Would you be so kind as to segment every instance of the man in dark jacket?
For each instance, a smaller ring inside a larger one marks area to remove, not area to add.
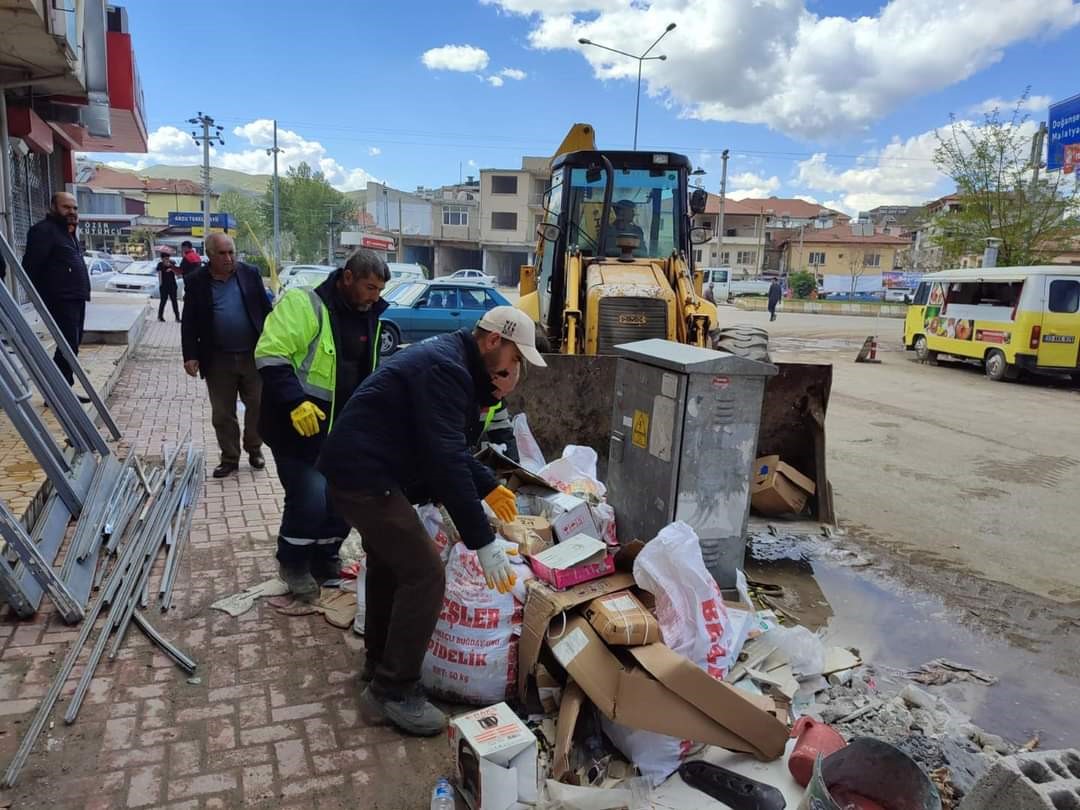
[[[770,314],[770,321],[776,321],[776,309],[782,297],[782,287],[778,279],[774,279],[770,285],[768,293],[768,310]]]
[[[381,365],[352,395],[321,451],[318,467],[328,479],[332,499],[342,516],[361,534],[367,555],[365,636],[366,670],[373,678],[362,697],[366,712],[374,718],[387,719],[409,734],[436,735],[446,727],[446,716],[426,699],[419,687],[421,665],[442,605],[444,581],[443,563],[411,504],[435,501],[445,505],[467,547],[476,551],[489,586],[507,592],[515,580],[502,545],[496,541],[480,500],[486,502],[503,522],[516,517],[515,494],[498,484],[490,471],[473,458],[468,446],[479,434],[479,410],[498,401],[493,380],[510,377],[523,360],[538,366],[547,365],[535,348],[535,325],[525,313],[512,307],[496,307],[486,313],[473,332],[463,330],[408,348]]]
[[[377,365],[379,346],[379,317],[389,305],[379,297],[391,274],[386,263],[370,250],[360,249],[349,256],[343,269],[338,269],[314,290],[294,288],[286,293],[271,312],[255,350],[255,362],[263,382],[259,432],[272,450],[285,497],[276,550],[280,575],[298,599],[311,602],[319,596],[319,582],[340,577],[339,549],[350,528],[332,505],[325,479],[314,466],[324,440],[352,393]]]
[[[221,452],[220,463],[213,472],[214,478],[222,478],[238,470],[241,439],[235,404],[238,394],[245,407],[243,445],[255,470],[265,466],[258,429],[261,382],[254,360],[254,350],[270,308],[258,269],[235,259],[235,247],[231,236],[214,233],[205,242],[210,263],[185,277],[185,302],[182,318],[182,347],[185,371],[191,376],[202,375],[206,381],[212,409],[212,420]]]
[[[177,278],[178,268],[173,263],[169,254],[163,251],[160,255],[160,259],[156,268],[159,278],[159,299],[158,320],[163,322],[166,302],[170,300],[176,321],[180,322],[180,316],[177,298],[178,291]]]
[[[45,218],[28,231],[23,266],[52,317],[74,353],[78,354],[84,328],[86,304],[90,299],[90,279],[75,231],[78,223],[78,206],[74,195],[59,191],[52,198],[50,211]],[[54,355],[54,361],[70,386],[74,384],[73,371],[58,348]],[[80,401],[89,402],[88,398],[79,396]]]

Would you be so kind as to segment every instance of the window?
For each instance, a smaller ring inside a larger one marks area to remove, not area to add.
[[[443,207],[443,225],[448,226],[468,226],[468,206],[447,205]]]
[[[702,249],[694,249],[694,259],[695,263],[701,263],[703,259],[702,258]]]
[[[737,237],[737,232],[735,228],[725,228],[725,237]]]
[[[948,285],[947,300],[948,305],[978,305],[1004,307],[1012,308],[1018,303],[1023,285],[1023,282],[953,282]]]
[[[464,309],[476,309],[483,310],[487,308],[485,304],[485,291],[481,289],[458,288],[461,298],[461,307]]]
[[[719,263],[724,266],[729,265],[730,261],[730,252],[726,251],[721,251],[719,258]]]
[[[422,306],[431,309],[458,309],[458,292],[457,288],[436,288],[431,290]]]
[[[927,283],[923,282],[918,285],[914,299],[914,305],[925,305],[928,301],[930,285]]]
[[[494,230],[508,230],[513,231],[517,229],[517,216],[516,212],[492,212],[491,217],[491,228]]]
[[[1076,313],[1080,308],[1080,282],[1071,280],[1054,280],[1050,282],[1049,295],[1049,311],[1057,313]]]
[[[816,252],[812,251],[809,254],[808,264],[812,266],[825,266],[825,252]]]
[[[756,264],[756,251],[737,251],[737,264],[743,265]]]
[[[505,194],[512,195],[517,194],[518,182],[518,177],[515,175],[491,175],[491,193],[496,194]]]
[[[863,267],[876,268],[880,267],[881,255],[877,253],[867,253],[863,255]]]

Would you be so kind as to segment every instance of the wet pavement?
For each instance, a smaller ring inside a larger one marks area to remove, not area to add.
[[[754,581],[782,585],[783,596],[771,600],[796,621],[821,632],[827,643],[859,649],[864,661],[875,665],[888,681],[905,682],[904,674],[940,656],[994,675],[1000,679],[994,686],[957,682],[925,689],[943,697],[984,729],[1020,745],[1038,734],[1041,749],[1074,747],[1080,739],[1080,673],[1074,668],[1059,672],[1055,646],[1066,639],[1027,639],[1046,643],[1023,644],[997,633],[982,631],[964,609],[948,604],[943,597],[906,585],[888,571],[887,566],[841,538],[830,539],[791,535],[778,537],[759,533],[752,540],[747,565],[748,576]]]

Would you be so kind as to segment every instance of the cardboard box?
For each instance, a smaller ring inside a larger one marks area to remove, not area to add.
[[[518,691],[523,702],[529,693],[533,673],[544,644],[595,705],[609,718],[626,725],[747,753],[765,761],[781,757],[788,734],[785,715],[772,700],[750,694],[717,681],[687,659],[661,644],[623,649],[620,656],[605,644],[584,617],[564,613],[602,596],[634,587],[631,574],[617,573],[559,593],[541,582],[531,581],[525,608],[519,650]]]
[[[589,505],[586,501],[575,496],[559,492],[551,495],[544,499],[550,511],[546,516],[550,519],[555,540],[560,543],[580,534],[599,539],[601,535]]]
[[[641,601],[631,591],[619,591],[593,600],[584,607],[583,613],[592,626],[607,644],[619,646],[637,646],[659,642],[661,638],[657,620],[645,607]]]
[[[507,810],[518,802],[536,802],[538,798],[537,742],[535,736],[504,702],[451,719],[448,733],[456,780],[461,793],[472,810]]]
[[[520,515],[511,523],[502,525],[501,533],[506,539],[518,544],[520,555],[530,557],[540,553],[554,545],[552,529],[548,520],[542,517],[525,515]]]
[[[614,556],[608,552],[606,544],[599,540],[584,534],[578,534],[530,558],[530,566],[537,577],[561,590],[607,575],[614,571]]]
[[[815,493],[816,487],[812,480],[781,460],[777,454],[758,458],[755,462],[755,473],[751,490],[751,503],[754,510],[760,514],[768,516],[801,513],[805,507],[809,497]]]

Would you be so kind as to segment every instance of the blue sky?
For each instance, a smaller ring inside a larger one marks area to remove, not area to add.
[[[638,145],[684,152],[707,170],[706,186],[717,192],[720,180],[719,151],[730,148],[729,191],[733,196],[803,196],[850,211],[888,202],[917,203],[949,190],[931,164],[935,129],[948,123],[949,114],[978,121],[980,107],[993,98],[1008,103],[1030,85],[1032,118],[1044,118],[1046,102],[1080,93],[1080,6],[1073,0],[893,0],[884,5],[841,0],[468,0],[392,4],[338,0],[299,4],[230,2],[187,0],[180,16],[174,4],[129,0],[128,10],[152,134],[150,155],[106,156],[127,165],[198,162],[186,120],[201,109],[225,127],[226,144],[215,152],[214,164],[246,171],[267,171],[268,119],[277,118],[287,161],[317,163],[339,189],[357,188],[373,177],[404,189],[449,183],[482,167],[515,167],[523,154],[549,154],[575,120],[594,124],[601,147],[631,147],[637,62],[576,44],[580,36],[625,50],[643,51],[670,21],[678,25],[655,50],[668,60],[646,64]]]

